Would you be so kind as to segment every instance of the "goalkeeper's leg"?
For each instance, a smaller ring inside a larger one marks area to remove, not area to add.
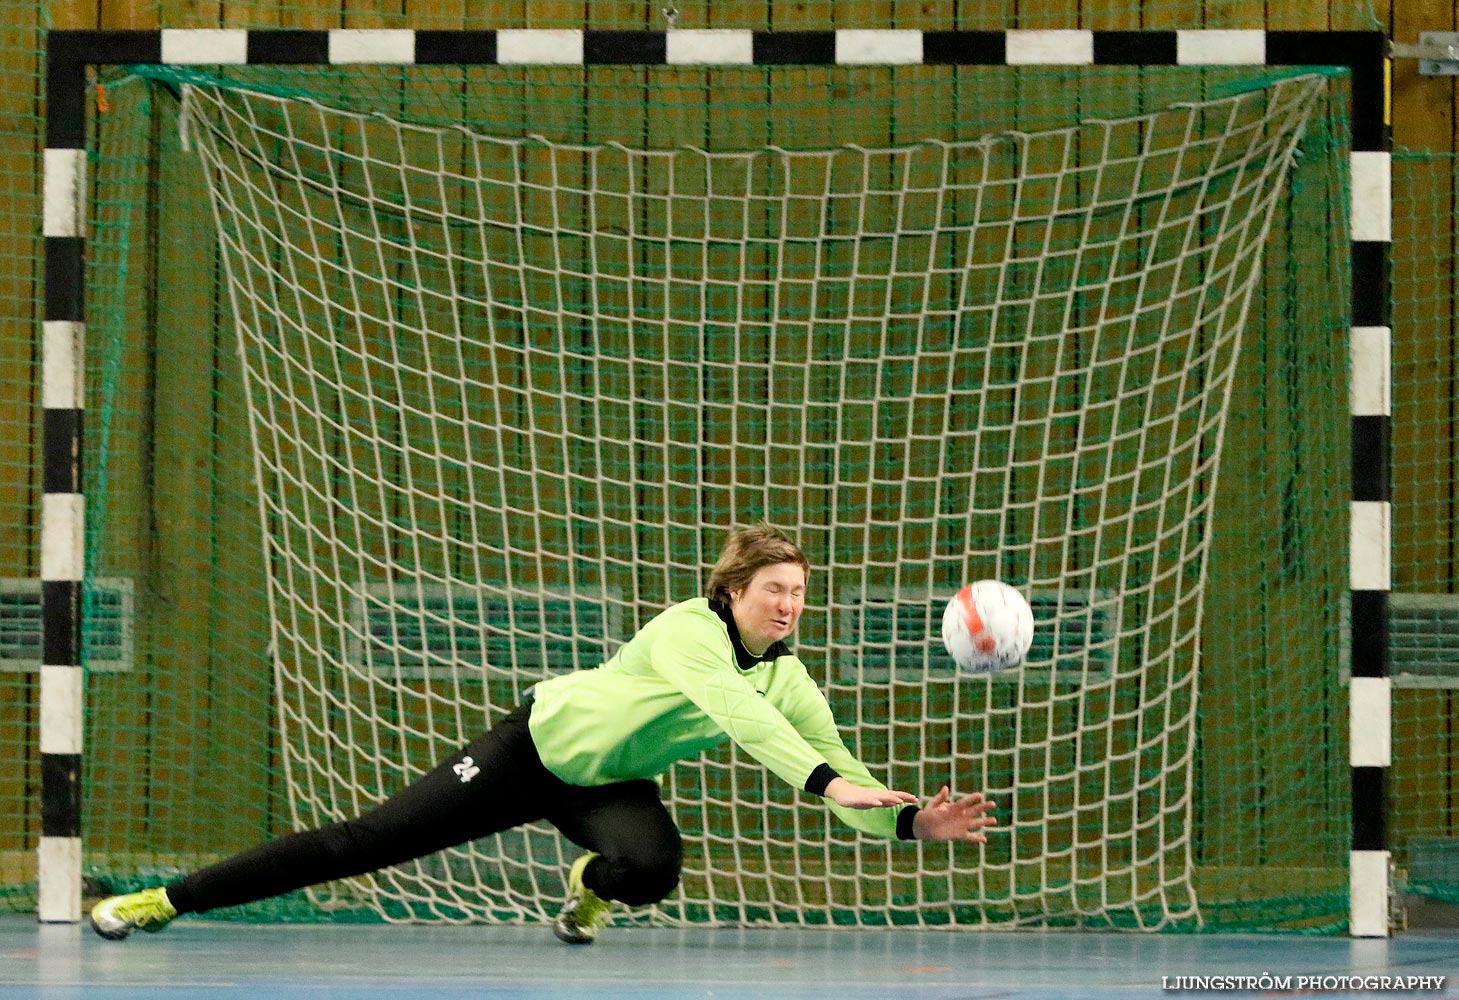
[[[164,888],[102,900],[92,912],[93,927],[105,937],[121,938],[138,928],[157,931],[177,915],[258,901],[311,885],[371,872],[511,828],[544,817],[547,799],[558,799],[565,785],[543,768],[527,728],[527,709],[524,705],[472,743],[370,811],[358,817],[267,842],[192,873]]]
[[[678,884],[683,857],[680,833],[659,796],[658,784],[647,779],[596,787],[567,786],[563,798],[548,810],[547,817],[566,837],[591,852],[578,859],[569,873],[567,901],[553,925],[558,938],[573,944],[590,944],[606,921],[612,900],[632,906],[652,904],[666,897]]]

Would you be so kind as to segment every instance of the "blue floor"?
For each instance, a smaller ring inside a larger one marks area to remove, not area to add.
[[[1192,982],[1177,977],[1290,975],[1290,988],[1219,989],[1224,996],[1331,995],[1459,997],[1459,932],[1410,932],[1386,941],[1274,936],[1212,936],[1021,932],[944,932],[840,930],[713,930],[609,929],[593,947],[561,946],[544,927],[346,926],[244,925],[184,919],[156,935],[138,934],[123,942],[101,941],[86,926],[40,925],[28,916],[0,917],[0,998],[258,998],[262,1000],[346,998],[602,1000],[614,998],[784,998],[788,1000],[885,998],[1054,1000],[1200,995],[1201,991],[1162,988]],[[1297,976],[1445,976],[1443,988],[1380,992],[1297,986]]]

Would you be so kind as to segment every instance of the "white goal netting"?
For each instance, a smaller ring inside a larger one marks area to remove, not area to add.
[[[1274,207],[1324,81],[1299,76],[1233,96],[1049,131],[868,148],[710,150],[574,144],[411,123],[305,98],[195,82],[184,89],[184,132],[205,166],[245,375],[265,551],[282,759],[294,821],[302,827],[353,816],[459,747],[549,673],[593,667],[666,604],[697,595],[728,526],[765,517],[795,533],[814,563],[809,604],[795,647],[827,692],[848,744],[888,785],[930,795],[944,782],[995,796],[1004,822],[985,848],[865,841],[731,748],[675,767],[663,786],[686,840],[679,893],[631,920],[890,925],[1042,923],[1090,917],[1152,928],[1200,920],[1191,864],[1192,763],[1203,600],[1217,472],[1232,377]],[[389,919],[536,920],[555,912],[572,848],[547,828],[529,828],[315,893],[322,905],[367,905]],[[1031,597],[1038,627],[1027,667],[999,677],[958,676],[938,642],[941,606],[963,581],[1005,579]]]

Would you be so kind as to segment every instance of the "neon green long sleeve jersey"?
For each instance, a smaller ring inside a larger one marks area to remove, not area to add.
[[[674,762],[697,755],[729,739],[788,784],[820,796],[835,776],[865,787],[884,788],[843,744],[827,702],[802,663],[782,641],[755,657],[744,648],[729,608],[700,597],[670,607],[651,620],[601,667],[555,677],[535,685],[528,728],[545,768],[569,784],[594,785],[661,776]],[[829,807],[852,828],[877,837],[911,839],[916,805],[852,811],[826,800]]]

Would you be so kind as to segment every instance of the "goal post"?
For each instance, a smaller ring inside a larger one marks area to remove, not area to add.
[[[1387,763],[1387,147],[1380,34],[1250,32],[160,32],[52,32],[46,194],[43,768],[42,920],[77,920],[82,877],[116,888],[230,848],[163,825],[199,807],[174,789],[229,780],[220,754],[263,759],[256,834],[340,818],[370,803],[490,722],[540,676],[596,664],[660,606],[694,595],[725,527],[761,514],[795,529],[818,571],[798,649],[828,692],[855,750],[898,787],[978,784],[1004,801],[1013,826],[978,856],[868,844],[836,828],[730,749],[668,775],[664,788],[687,839],[684,885],[649,920],[863,925],[1333,926],[1332,886],[1303,886],[1300,818],[1335,801],[1332,765],[1315,764],[1313,802],[1278,804],[1286,747],[1241,745],[1283,738],[1351,747],[1338,824],[1349,842],[1346,922],[1354,935],[1388,932],[1382,772]],[[388,919],[539,919],[560,894],[561,844],[534,828],[314,894],[299,906]],[[1027,669],[1004,680],[957,678],[935,651],[934,603],[972,575],[1004,577],[1031,594],[1043,634]],[[247,670],[187,677],[182,655],[158,656],[146,704],[86,665],[102,579],[151,573],[152,631],[185,605],[206,620],[180,649],[211,663],[250,657]],[[157,805],[102,846],[79,835],[90,771]],[[202,388],[218,431],[190,443],[211,480],[167,468],[165,407]],[[212,705],[245,700],[216,753],[192,754],[166,718],[202,684]],[[1000,87],[1008,97],[1073,104],[936,134],[939,101],[977,122]],[[106,88],[87,177],[86,68],[130,66]],[[835,99],[891,107],[873,141],[836,121]],[[1327,126],[1328,78],[1286,67],[1336,65],[1350,73],[1349,113]],[[206,551],[135,522],[139,503],[155,522],[207,521]],[[1321,729],[1343,668],[1351,670],[1350,735]],[[756,93],[728,141],[700,106]],[[1095,94],[1070,79],[1124,68],[1144,91]],[[156,323],[148,360],[122,329],[91,329],[139,313]],[[166,332],[181,321],[208,327],[202,358]],[[1302,425],[1335,401],[1352,414],[1339,432]],[[228,620],[246,605],[268,624],[250,639]],[[1213,831],[1218,822],[1259,830],[1250,850]],[[189,592],[191,561],[230,584]],[[82,731],[105,739],[82,778]],[[770,88],[791,110],[754,121]],[[82,440],[83,384],[101,415]],[[140,425],[123,401],[139,391],[152,402]],[[1010,83],[961,73],[1014,66]],[[156,755],[144,777],[123,748]],[[1268,710],[1292,728],[1263,732]]]

